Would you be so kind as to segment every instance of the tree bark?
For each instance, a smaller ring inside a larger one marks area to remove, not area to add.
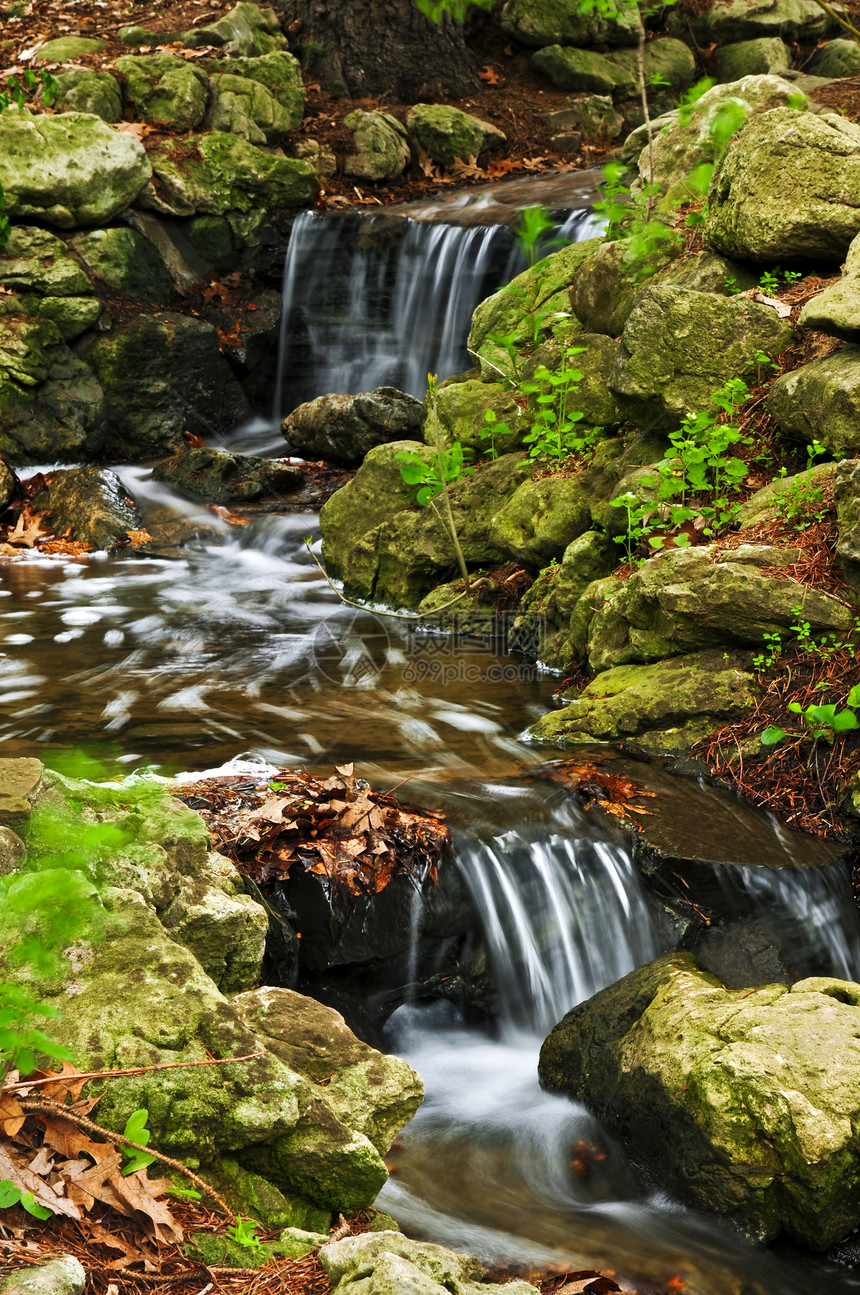
[[[446,15],[438,26],[424,16],[410,0],[282,0],[278,7],[286,28],[300,21],[295,40],[299,53],[304,45],[309,61],[310,74],[329,92],[339,97],[387,99],[411,103],[434,97],[464,98],[479,87],[476,62],[465,44],[463,26]]]

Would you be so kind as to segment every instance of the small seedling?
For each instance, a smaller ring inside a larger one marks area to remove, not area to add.
[[[226,1231],[228,1238],[244,1248],[260,1253],[264,1248],[262,1243],[257,1236],[259,1225],[249,1219],[243,1219],[241,1215],[237,1214],[235,1224],[229,1226]]]

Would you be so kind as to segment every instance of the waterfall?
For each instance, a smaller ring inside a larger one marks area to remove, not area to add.
[[[295,220],[284,266],[281,335],[273,414],[277,420],[300,402],[330,391],[350,393],[389,384],[419,397],[424,394],[428,371],[446,377],[472,366],[465,345],[472,313],[479,302],[501,287],[526,266],[508,226],[443,223],[385,215],[325,214],[306,212]],[[600,223],[587,208],[568,213],[554,234],[565,241],[580,241],[597,233]]]

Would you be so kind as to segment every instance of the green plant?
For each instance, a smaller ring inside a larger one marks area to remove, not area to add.
[[[6,1209],[19,1204],[26,1212],[35,1217],[44,1220],[52,1217],[52,1211],[41,1205],[36,1201],[32,1192],[22,1190],[17,1187],[9,1179],[0,1180],[0,1209]]]
[[[782,652],[782,645],[781,634],[777,631],[764,633],[763,637],[766,647],[765,651],[753,657],[753,665],[758,669],[771,668]]]
[[[822,740],[832,745],[837,735],[860,729],[860,723],[856,711],[860,706],[860,685],[856,685],[850,690],[843,709],[836,704],[810,704],[804,707],[800,702],[792,701],[788,706],[789,711],[800,716],[804,723],[807,735],[815,745]],[[760,735],[760,743],[765,746],[775,746],[789,736],[788,732],[777,725],[771,725]]]
[[[400,475],[405,484],[416,488],[415,499],[420,506],[426,506],[442,492],[445,484],[458,480],[462,475],[473,471],[467,462],[470,451],[456,440],[449,448],[441,448],[435,463],[428,464],[414,452],[404,451],[397,454],[396,459],[401,462]]]
[[[755,365],[756,375],[756,382],[761,384],[763,377],[769,370],[772,373],[781,371],[782,365],[761,349],[757,349],[754,354],[753,358],[748,363],[748,367]]]
[[[583,453],[594,445],[601,432],[601,428],[587,428],[581,434],[577,428],[584,417],[583,412],[571,408],[572,398],[582,380],[582,371],[569,362],[588,348],[570,347],[565,350],[561,368],[553,374],[544,364],[536,368],[533,382],[522,384],[522,391],[534,395],[538,409],[533,427],[523,440],[529,447],[529,459],[547,457],[556,460]]]
[[[495,434],[510,434],[511,429],[505,421],[499,421],[495,411],[489,409],[484,412],[485,427],[481,430],[480,435],[482,441],[490,441],[485,451],[487,457],[493,460],[498,459],[498,452],[495,442]]]
[[[126,1122],[123,1132],[125,1137],[144,1146],[148,1146],[151,1133],[146,1127],[149,1114],[148,1110],[144,1108],[133,1112]],[[128,1159],[129,1163],[125,1165],[122,1172],[126,1176],[139,1170],[144,1169],[155,1161],[155,1157],[145,1152],[140,1151],[134,1148],[122,1147],[122,1156]]]
[[[760,289],[765,293],[772,296],[776,295],[781,289],[783,290],[802,278],[802,272],[796,271],[783,271],[777,266],[771,271],[764,271],[759,282]]]
[[[226,1233],[229,1238],[243,1247],[258,1253],[262,1251],[264,1247],[257,1236],[259,1225],[249,1219],[243,1219],[241,1215],[236,1214],[236,1223],[227,1228]]]
[[[624,509],[626,514],[626,529],[623,533],[614,537],[614,542],[624,546],[626,562],[632,566],[636,561],[635,552],[641,540],[650,535],[652,528],[648,523],[648,519],[654,512],[654,505],[644,504],[633,492],[626,492],[610,501],[610,506]]]
[[[494,0],[414,0],[416,8],[435,23],[440,24],[446,15],[459,22],[464,21],[470,8],[492,9]]]
[[[71,1059],[71,1054],[42,1031],[31,1023],[33,1018],[56,1019],[60,1016],[54,1008],[41,1002],[25,989],[12,983],[0,982],[0,1084],[11,1069],[15,1069],[25,1076],[33,1071],[37,1066],[36,1053],[55,1059]]]

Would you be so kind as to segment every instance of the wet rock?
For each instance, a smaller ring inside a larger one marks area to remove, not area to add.
[[[70,68],[59,71],[56,77],[57,90],[51,105],[54,110],[80,112],[94,115],[109,123],[119,122],[122,118],[122,98],[119,85],[112,73],[86,68]]]
[[[169,298],[172,284],[163,261],[151,242],[135,229],[118,227],[76,235],[68,242],[95,277],[117,292],[155,302],[162,303]]]
[[[232,57],[228,64],[222,59],[211,59],[201,60],[201,66],[216,79],[229,67],[229,75],[262,86],[283,110],[286,116],[279,116],[272,110],[273,120],[278,120],[278,130],[291,130],[301,122],[304,110],[305,93],[300,64],[296,58],[285,50],[280,49],[255,57]]]
[[[536,1289],[525,1281],[517,1280],[501,1285],[483,1283],[483,1265],[471,1256],[432,1244],[408,1239],[399,1232],[384,1230],[345,1238],[341,1241],[331,1242],[320,1250],[319,1259],[329,1276],[335,1295],[442,1295],[453,1290],[460,1295],[484,1295],[488,1292],[500,1291],[510,1295],[537,1295]]]
[[[86,1281],[86,1272],[78,1259],[71,1255],[59,1255],[44,1262],[12,1273],[0,1281],[0,1294],[5,1295],[83,1295]]]
[[[854,40],[839,38],[827,42],[816,51],[808,66],[808,71],[813,75],[821,77],[838,78],[854,77],[860,74],[860,44]]]
[[[245,398],[228,364],[220,352],[217,330],[202,320],[167,312],[155,315],[141,315],[131,323],[78,344],[79,353],[95,373],[105,393],[109,424],[103,448],[124,458],[143,457],[169,453],[182,446],[185,427],[199,435],[230,431],[249,412]]]
[[[73,460],[89,457],[105,428],[106,408],[104,394],[91,369],[60,341],[60,333],[51,325],[54,343],[41,348],[44,380],[23,384],[6,374],[0,364],[0,451],[12,463],[20,465]],[[0,319],[0,334],[4,331]]]
[[[611,1127],[624,1146],[673,1193],[764,1241],[785,1233],[809,1248],[824,1250],[856,1227],[860,1217],[853,1140],[860,1109],[853,1060],[860,1008],[860,986],[827,977],[805,979],[789,987],[775,983],[756,990],[730,991],[687,955],[674,954],[643,967],[570,1012],[545,1041],[538,1065],[543,1087],[583,1101]]]
[[[52,297],[22,296],[16,300],[25,312],[39,319],[48,321],[55,326],[60,337],[64,341],[73,340],[97,322],[102,312],[101,302],[92,297]]]
[[[589,661],[595,672],[632,662],[646,662],[712,647],[760,647],[764,633],[787,632],[796,619],[796,608],[801,605],[814,634],[846,631],[854,621],[848,608],[835,598],[785,577],[762,574],[762,568],[789,567],[796,558],[796,550],[746,545],[721,555],[711,545],[697,548],[668,550],[649,560],[624,583],[610,603],[598,610],[591,627]]]
[[[179,34],[185,48],[196,48],[211,46],[223,49],[224,53],[237,57],[257,57],[284,50],[287,40],[281,29],[276,15],[272,8],[265,8],[241,0],[234,8],[210,25],[192,28]]]
[[[341,1121],[365,1135],[382,1155],[387,1153],[396,1134],[409,1122],[423,1099],[423,1086],[419,1076],[404,1060],[378,1052],[356,1038],[337,1011],[288,989],[267,986],[237,996],[232,1003],[252,1029],[263,1038],[269,1051],[291,1069],[317,1084],[325,1084],[325,1100]]]
[[[816,438],[836,457],[850,456],[860,452],[860,346],[847,346],[822,359],[812,361],[798,369],[780,376],[773,385],[768,400],[769,410],[783,432],[790,437],[810,444]]]
[[[610,572],[617,563],[616,547],[609,538],[597,531],[588,530],[567,546],[560,562],[541,571],[531,587],[522,598],[519,611],[510,634],[509,643],[514,650],[533,656],[552,669],[562,671],[577,655],[570,633],[570,621],[577,604],[587,588]]]
[[[612,16],[605,16],[595,9],[585,9],[555,0],[506,0],[502,12],[502,26],[504,31],[524,45],[539,47],[554,45],[589,46],[595,44],[628,46],[636,44],[638,24],[635,5],[622,3]]]
[[[68,252],[64,243],[49,231],[27,226],[12,226],[8,240],[0,252],[0,287],[16,291],[37,292],[52,296],[77,296],[90,293],[92,288],[86,274]]]
[[[755,39],[722,46],[716,51],[721,82],[733,82],[749,75],[763,75],[782,72],[790,66],[791,58],[789,49],[780,37],[760,37]]]
[[[711,180],[706,231],[708,242],[719,252],[742,259],[772,263],[820,261],[839,265],[860,228],[860,126],[831,113],[817,116],[781,107],[751,118],[730,140]],[[784,202],[786,186],[792,191],[792,203]]]
[[[632,742],[638,750],[661,754],[685,752],[710,733],[752,712],[761,694],[748,654],[713,649],[679,656],[649,665],[621,665],[604,671],[560,710],[549,712],[527,731],[530,739],[563,747],[590,742]]]
[[[809,300],[803,308],[799,318],[799,325],[854,342],[860,341],[860,235],[851,242],[845,261],[842,278]]]
[[[105,469],[84,467],[59,470],[50,474],[47,485],[33,497],[32,505],[38,512],[47,511],[50,515],[50,523],[55,534],[91,544],[95,550],[109,549],[131,530],[141,528],[142,521],[134,503],[115,473]]]
[[[274,460],[253,456],[244,456],[208,447],[183,450],[156,465],[153,471],[153,479],[165,482],[190,495],[221,503],[239,503],[280,496],[301,486],[304,477],[300,468]]]
[[[344,123],[353,133],[355,151],[344,158],[343,169],[345,174],[373,181],[392,181],[398,178],[409,164],[411,156],[406,129],[397,119],[384,112],[366,112],[357,109],[344,118]]]
[[[392,387],[381,387],[372,391],[351,395],[330,394],[318,397],[298,407],[282,422],[281,429],[291,450],[307,459],[322,459],[349,467],[361,463],[370,450],[388,442],[404,440],[418,433],[421,425],[421,401]]]
[[[6,215],[18,218],[34,217],[61,228],[99,225],[107,222],[135,200],[148,183],[153,172],[142,143],[130,134],[115,131],[98,117],[78,112],[33,117],[25,111],[7,109],[0,118],[0,184],[4,190]]]
[[[450,167],[458,161],[467,162],[472,158],[480,159],[502,147],[507,137],[495,126],[460,110],[446,105],[418,103],[410,109],[405,123],[410,145],[415,150],[422,150],[438,165]]]
[[[19,485],[16,475],[6,462],[0,457],[0,512],[5,511],[17,492]]]
[[[537,51],[530,60],[531,68],[558,89],[608,95],[619,98],[628,97],[635,93],[636,82],[629,69],[618,66],[606,57],[593,51],[558,45],[549,45]]]
[[[701,14],[687,16],[672,13],[667,26],[684,40],[692,36],[698,44],[723,44],[750,40],[765,37],[780,37],[786,40],[797,40],[803,43],[814,43],[837,29],[832,19],[812,0],[719,0]]]
[[[17,825],[28,816],[43,787],[42,779],[43,767],[37,758],[0,758],[0,823],[7,827]]]
[[[758,350],[776,357],[785,349],[794,334],[789,321],[781,319],[773,308],[744,297],[727,297],[666,286],[645,287],[639,294],[624,327],[619,354],[608,385],[622,413],[642,426],[682,418],[688,411],[708,409],[711,395],[730,378],[750,378],[750,366]]]

